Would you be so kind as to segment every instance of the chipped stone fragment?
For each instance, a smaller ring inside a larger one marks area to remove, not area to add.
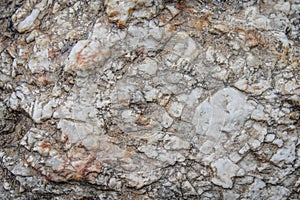
[[[170,150],[176,150],[189,149],[190,147],[190,146],[189,142],[185,141],[182,139],[176,136],[168,135],[167,134],[164,138],[164,143],[165,143],[164,145],[165,149]]]
[[[32,117],[35,122],[40,123],[43,121],[44,121],[51,118],[53,114],[54,110],[54,109],[57,105],[57,102],[55,100],[51,100],[48,102],[39,102],[39,99],[38,99],[35,101],[33,113]]]
[[[261,61],[260,61],[259,57],[249,53],[247,56],[246,61],[248,66],[257,68],[258,67],[261,65]]]
[[[205,154],[210,154],[214,152],[214,142],[213,142],[209,140],[205,141],[202,145],[201,144],[200,151]]]
[[[27,6],[26,8],[22,7],[18,9],[16,13],[14,14],[12,18],[15,26],[19,33],[23,33],[28,31],[32,31],[35,28],[40,25],[40,21],[38,21],[38,18],[40,15],[44,15],[45,14],[41,14],[46,8],[51,6],[52,4],[52,0],[43,0],[38,3],[34,2],[32,2],[32,4],[36,3],[36,5],[28,5],[29,2],[26,2]],[[24,18],[21,22],[20,18],[21,19]]]
[[[146,154],[147,157],[152,158],[156,158],[158,155],[158,153],[155,146],[153,145],[148,145],[144,146],[139,147],[139,149],[138,150]]]
[[[227,200],[238,200],[240,197],[240,195],[234,192],[230,191],[225,191],[227,192],[223,192],[223,198]]]
[[[150,75],[155,75],[158,68],[157,62],[151,59],[148,59],[148,58],[144,60],[144,62],[138,65],[138,68],[141,72],[146,73]]]
[[[274,141],[274,140],[276,136],[275,134],[267,134],[265,138],[265,139],[266,142],[270,142]]]
[[[215,29],[223,33],[226,33],[230,31],[228,30],[230,30],[228,26],[224,24],[218,24],[214,26],[214,30]]]
[[[189,181],[184,181],[182,184],[183,189],[187,195],[197,195],[197,191],[195,189]]]
[[[166,111],[162,116],[162,122],[161,123],[164,128],[168,128],[172,125],[173,121],[174,121],[172,117],[170,117],[170,116]]]
[[[220,186],[224,188],[230,188],[234,185],[233,184],[232,178],[237,175],[240,169],[240,167],[229,160],[230,159],[224,158],[220,158],[222,159],[219,159],[212,164],[212,166],[216,168],[216,175],[212,180],[213,183]]]
[[[98,41],[82,40],[81,40],[73,47],[67,60],[66,61],[65,71],[69,72],[78,70],[82,71],[94,69],[103,65],[106,60],[110,55],[110,51],[108,48],[102,47],[100,43]]]
[[[48,36],[44,35],[40,35],[40,36],[35,38],[36,42],[34,48],[34,54],[32,54],[28,63],[28,67],[31,71],[33,73],[40,73],[46,71],[50,71],[54,70],[55,66],[53,62],[51,62],[51,55],[50,55],[52,51],[50,38]]]
[[[283,161],[288,164],[289,163],[293,163],[296,158],[295,145],[289,145],[291,146],[284,147],[280,149],[272,156],[271,161],[277,164]]]
[[[171,116],[176,117],[180,117],[182,113],[184,106],[182,103],[176,102],[171,102],[169,108],[168,107],[168,112]]]
[[[190,37],[188,35],[186,32],[179,32],[173,37],[171,39],[166,46],[166,50],[167,50],[171,53],[173,53],[178,56],[185,59],[190,62],[191,61],[197,57],[200,51],[199,51],[197,43]],[[181,53],[176,53],[179,52]]]
[[[38,16],[40,12],[38,9],[33,9],[30,15],[25,18],[24,21],[23,21],[17,26],[17,30],[21,33],[22,33],[26,31],[31,30],[34,26],[35,24],[34,23]]]
[[[286,14],[286,15],[289,14],[289,13],[291,6],[289,2],[278,2],[274,7],[274,9],[282,12]]]
[[[124,26],[128,19],[128,18],[134,9],[136,5],[135,1],[125,0],[126,1],[110,0],[105,0],[106,12],[109,17],[110,20],[112,21],[116,21],[121,25],[119,26]]]
[[[22,163],[18,163],[17,166],[16,164],[12,170],[12,172],[14,175],[25,176],[31,176],[35,174],[35,171],[32,169],[28,167],[27,167]]]
[[[213,138],[217,141],[223,138],[224,136],[221,132],[221,130],[225,130],[229,132],[232,132],[238,129],[238,127],[242,126],[243,122],[252,111],[253,107],[250,103],[246,101],[246,96],[240,92],[234,89],[230,88],[226,88],[214,94],[211,98],[206,100],[197,107],[193,119],[193,123],[196,128],[196,133],[203,135],[211,136]]]

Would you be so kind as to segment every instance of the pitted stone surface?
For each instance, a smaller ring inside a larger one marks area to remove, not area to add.
[[[299,199],[300,136],[299,17],[299,1],[196,1],[132,0],[79,1],[49,0],[26,1],[8,0],[6,5],[0,2],[0,26],[2,31],[0,35],[0,99],[0,182],[0,199],[209,199]]]

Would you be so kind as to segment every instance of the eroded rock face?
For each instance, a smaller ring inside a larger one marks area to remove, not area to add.
[[[0,188],[1,198],[6,199],[10,196],[15,199],[41,198],[68,199],[72,198],[115,199],[119,198],[140,199],[299,199],[299,133],[300,102],[299,55],[299,25],[297,15],[300,5],[295,1],[273,3],[266,1],[255,4],[254,2],[192,1],[117,1],[113,0],[99,1],[43,1],[8,2],[12,10],[8,15],[12,22],[11,31],[6,24],[5,34],[1,35],[1,76],[0,142],[0,178],[4,184]]]

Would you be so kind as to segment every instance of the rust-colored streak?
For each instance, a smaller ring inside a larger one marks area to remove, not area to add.
[[[252,89],[255,90],[259,90],[262,89],[258,86],[253,86]]]
[[[118,20],[118,27],[120,28],[124,28],[125,26],[125,22],[121,20]]]
[[[130,158],[132,155],[132,148],[127,146],[126,145],[124,157],[126,158]]]
[[[140,126],[146,126],[150,124],[150,120],[146,118],[144,118],[141,116],[139,116],[135,123]]]
[[[45,85],[51,84],[52,82],[48,76],[44,71],[43,73],[41,73],[38,75],[37,76],[35,79],[35,80],[38,84]]]
[[[41,147],[45,149],[46,148],[50,149],[51,148],[51,144],[47,142],[44,141],[41,143]]]
[[[165,23],[166,23],[166,15],[162,15],[161,18],[162,22]]]
[[[113,11],[113,12],[108,13],[108,17],[114,17],[120,14],[121,13],[117,11]]]

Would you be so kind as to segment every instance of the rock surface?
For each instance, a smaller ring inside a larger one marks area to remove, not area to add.
[[[300,199],[300,138],[300,61],[299,1],[234,1],[134,0],[72,1],[58,0],[7,0],[0,3],[0,65],[0,199],[192,199]]]

